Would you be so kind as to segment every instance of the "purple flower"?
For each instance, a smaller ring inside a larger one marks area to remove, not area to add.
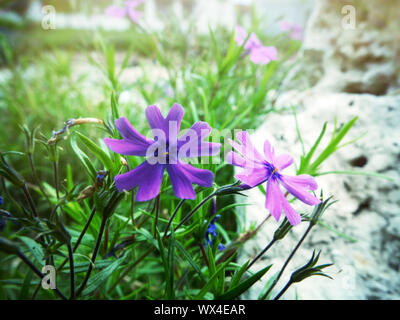
[[[207,229],[205,235],[205,240],[203,244],[203,245],[205,248],[207,243],[209,246],[210,244],[211,248],[217,236],[216,231],[216,221],[221,217],[220,215],[216,215],[210,223],[210,224]],[[218,246],[218,250],[221,251],[225,249],[225,247],[224,245],[220,243]]]
[[[252,143],[247,132],[243,131],[237,133],[236,138],[241,144],[235,142],[230,140],[231,145],[238,153],[232,151],[227,154],[226,161],[232,165],[242,167],[244,170],[234,176],[250,187],[254,187],[267,181],[267,186],[265,207],[269,210],[270,213],[278,222],[283,209],[287,218],[292,225],[296,225],[301,222],[301,218],[298,212],[294,210],[280,189],[280,184],[291,194],[301,201],[309,205],[315,205],[320,203],[320,200],[308,192],[308,190],[316,190],[318,186],[314,178],[305,174],[294,176],[283,175],[282,171],[293,163],[293,158],[287,154],[276,156],[274,150],[267,140],[264,144],[264,155],[260,154],[255,148]]]
[[[298,40],[302,40],[303,34],[302,35],[303,31],[302,28],[298,25],[294,23],[292,24],[285,20],[283,20],[280,22],[280,26],[283,31],[288,32],[290,37],[293,39]]]
[[[196,168],[182,161],[181,158],[188,158],[215,155],[219,153],[221,145],[217,143],[211,143],[203,141],[212,131],[211,127],[205,122],[197,122],[182,135],[178,137],[180,125],[185,111],[180,104],[174,104],[165,119],[157,106],[153,105],[146,108],[146,117],[155,139],[148,139],[135,130],[126,118],[122,117],[116,120],[116,127],[124,140],[104,138],[104,142],[113,151],[120,154],[146,157],[145,161],[133,170],[115,177],[116,188],[120,191],[129,190],[138,187],[136,201],[147,201],[157,196],[160,192],[164,169],[166,169],[171,181],[175,195],[179,198],[186,199],[196,199],[196,194],[192,185],[193,183],[203,187],[212,187],[214,175],[211,171]]]
[[[270,47],[264,46],[255,34],[251,33],[247,41],[244,46],[244,48],[249,55],[250,53],[250,59],[253,63],[258,64],[268,64],[270,61],[277,60],[277,49],[271,45]],[[235,39],[236,43],[240,46],[242,46],[247,37],[246,31],[242,27],[238,26],[236,28]]]
[[[139,19],[141,18],[142,14],[141,12],[136,10],[136,8],[145,0],[129,0],[125,2],[125,7],[121,7],[113,5],[110,6],[105,9],[105,13],[110,16],[117,18],[123,18],[127,15],[131,20],[132,22],[137,23],[138,23]]]

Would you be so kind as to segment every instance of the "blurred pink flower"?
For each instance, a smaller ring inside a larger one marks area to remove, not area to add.
[[[144,2],[144,0],[129,0],[125,2],[125,7],[121,7],[113,5],[109,6],[105,10],[106,15],[117,18],[122,18],[126,16],[130,18],[132,22],[137,23],[141,17],[143,13],[135,9],[140,5],[140,4]]]
[[[251,33],[246,43],[245,42],[244,48],[249,55],[250,53],[250,59],[253,63],[257,64],[261,64],[263,65],[268,63],[273,60],[277,60],[277,50],[274,46],[268,47],[263,45],[262,43],[255,34],[256,33]],[[236,43],[241,47],[248,36],[245,30],[241,27],[237,25],[234,39]]]
[[[292,23],[292,24],[285,20],[283,20],[280,22],[280,26],[282,30],[289,33],[289,36],[293,39],[298,40],[302,40],[303,34],[303,29],[298,25],[294,23]]]

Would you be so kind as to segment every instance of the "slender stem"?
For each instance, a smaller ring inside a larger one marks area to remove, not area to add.
[[[24,184],[22,187],[24,194],[28,202],[34,216],[37,217],[38,217],[38,214],[35,205],[27,187],[25,183]]]
[[[67,245],[69,258],[70,274],[70,300],[73,300],[75,295],[75,281],[74,277],[75,277],[73,252],[71,245],[71,240]]]
[[[183,204],[185,200],[186,199],[181,199],[174,211],[170,219],[164,232],[163,240],[165,238],[173,221],[179,210]]]
[[[209,264],[209,263],[206,253],[202,244],[199,244],[199,246],[201,250],[203,258],[204,259],[207,266],[208,268]]]
[[[134,211],[134,205],[135,197],[135,193],[134,188],[131,192],[131,212],[130,212],[132,224],[135,229]]]
[[[58,166],[56,161],[53,162],[54,174],[55,188],[56,192],[57,200],[59,200],[59,190],[58,173]]]
[[[75,253],[81,242],[88,229],[89,225],[90,225],[96,211],[94,206],[94,208],[92,210],[87,222],[86,223],[73,248],[73,253]],[[60,270],[65,265],[68,260],[69,259],[65,259],[63,263],[59,266],[57,270]]]
[[[40,271],[22,252],[21,253],[19,250],[17,254],[22,261],[37,275],[42,279],[46,276],[40,272]],[[67,299],[57,288],[53,290],[57,293],[57,295],[60,297],[64,300],[68,300]]]
[[[102,219],[102,220],[99,232],[94,250],[92,256],[92,263],[89,264],[89,267],[85,277],[82,283],[75,296],[77,297],[81,294],[89,279],[92,271],[93,269],[93,265],[95,262],[99,249],[104,231],[106,224],[107,218],[105,214]]]
[[[273,300],[277,300],[285,293],[292,283],[292,282],[290,279],[285,286],[277,295]]]
[[[154,237],[156,240],[157,236],[157,228],[159,215],[160,207],[160,195],[158,195],[156,199],[156,210],[154,223],[153,230]]]
[[[34,179],[40,190],[45,197],[50,206],[52,204],[46,192],[45,191],[39,178],[35,167],[33,158],[32,154],[29,153],[28,156],[29,162]]]
[[[108,293],[112,292],[116,287],[121,280],[135,267],[142,261],[152,252],[156,249],[155,248],[151,248],[147,251],[141,256],[130,266],[125,270],[115,282],[111,288],[109,289]]]
[[[213,197],[217,194],[214,192],[212,193],[204,199],[182,220],[175,229],[176,230],[180,228],[185,222],[189,220],[194,213],[202,206]],[[169,233],[168,237],[170,235]]]
[[[273,238],[265,248],[250,262],[246,269],[247,270],[249,270],[251,266],[265,254],[276,241],[274,238]]]
[[[157,202],[153,201],[154,202],[153,207],[150,213],[150,215],[145,215],[145,217],[141,219],[141,220],[138,225],[137,228],[140,229],[149,218],[154,212],[156,207],[156,203]],[[148,210],[150,207],[151,202],[149,202],[149,204],[147,208],[146,207],[146,212],[148,212]]]
[[[266,299],[266,298],[275,286],[279,280],[288,264],[294,255],[305,239],[314,225],[311,223],[310,223],[307,229],[299,241],[286,260],[276,279],[275,279],[273,283],[266,293],[265,293],[261,299],[262,300]]]

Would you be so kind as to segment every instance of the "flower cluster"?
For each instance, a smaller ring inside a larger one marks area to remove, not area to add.
[[[250,34],[249,39],[246,32],[241,26],[236,27],[235,40],[238,45],[241,47],[248,37],[248,41],[244,44],[244,48],[246,51],[246,53],[250,55],[250,59],[253,63],[258,64],[264,65],[269,63],[270,61],[277,60],[277,50],[275,47],[271,46],[268,47],[263,45],[256,35],[253,33]]]
[[[120,192],[138,187],[136,201],[148,201],[159,195],[163,177],[164,169],[168,173],[175,195],[182,199],[196,199],[196,194],[193,188],[193,184],[205,187],[212,187],[214,175],[211,171],[197,168],[184,162],[181,158],[186,158],[217,155],[220,151],[221,144],[203,141],[210,135],[212,129],[207,123],[199,121],[195,123],[183,135],[179,136],[180,127],[184,114],[183,106],[174,103],[165,119],[156,105],[148,106],[145,112],[154,139],[148,139],[135,130],[126,118],[120,118],[115,121],[116,127],[123,138],[122,140],[107,138],[103,139],[107,146],[114,152],[125,155],[146,157],[145,161],[137,167],[129,172],[118,175],[114,178],[116,187]],[[260,154],[253,145],[247,132],[241,131],[235,136],[239,143],[229,140],[236,152],[231,151],[227,155],[226,160],[229,164],[243,168],[235,177],[243,182],[243,190],[251,188],[267,182],[266,200],[265,207],[278,222],[283,210],[291,225],[298,225],[301,221],[299,213],[293,209],[280,188],[280,184],[291,194],[306,204],[314,206],[321,201],[307,191],[316,190],[318,186],[314,178],[308,175],[288,176],[281,172],[293,163],[293,158],[286,154],[277,156],[267,140],[264,145],[264,155]],[[213,242],[209,238],[210,234],[215,239],[215,218],[209,226],[206,237],[208,243]]]

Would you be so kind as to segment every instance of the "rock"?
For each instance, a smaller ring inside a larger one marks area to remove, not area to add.
[[[289,265],[274,293],[278,292],[290,277],[291,272],[308,262],[314,248],[322,251],[319,263],[334,263],[333,267],[324,269],[334,280],[322,277],[314,277],[292,286],[282,298],[317,299],[400,299],[400,278],[398,274],[400,263],[400,142],[400,95],[392,94],[399,91],[398,67],[400,54],[394,40],[393,25],[381,17],[387,14],[377,0],[371,1],[361,7],[356,5],[358,21],[356,30],[344,31],[340,26],[340,6],[345,2],[325,0],[318,2],[308,23],[298,71],[303,73],[301,80],[308,79],[309,90],[301,90],[304,86],[294,77],[276,103],[277,108],[289,108],[293,104],[297,106],[297,117],[306,152],[310,149],[319,134],[324,122],[328,121],[327,131],[320,147],[327,145],[336,118],[339,126],[358,115],[358,120],[344,140],[346,142],[361,137],[353,143],[340,149],[321,165],[320,172],[335,171],[359,171],[383,174],[393,180],[383,179],[371,176],[326,174],[315,178],[326,197],[332,195],[339,201],[329,208],[323,217],[323,222],[335,232],[317,225]],[[290,153],[296,161],[302,153],[302,148],[296,132],[296,124],[291,112],[269,114],[265,121],[251,137],[256,147],[262,150],[263,140],[270,140],[278,154]],[[273,262],[272,270],[244,298],[256,299],[268,279],[278,271],[301,236],[308,223],[304,222],[292,230],[284,240],[277,243],[251,270],[257,270]],[[254,239],[245,244],[240,256],[242,262],[254,256],[268,243],[279,224],[271,218]],[[247,208],[247,222],[256,221],[260,223],[268,213],[264,207],[265,197],[256,188],[247,192],[249,202],[256,205]],[[293,204],[301,212],[310,212],[313,208],[303,205],[298,201]],[[400,12],[400,2],[392,2],[393,12]],[[284,171],[288,174],[295,174],[294,165]],[[400,27],[399,19],[394,26]]]

